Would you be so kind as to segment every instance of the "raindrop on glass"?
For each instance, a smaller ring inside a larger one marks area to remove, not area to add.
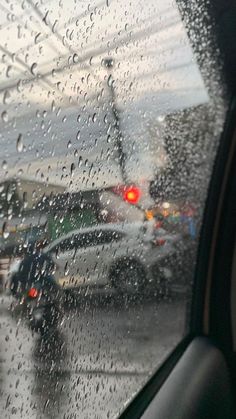
[[[110,88],[112,86],[113,78],[112,80],[112,75],[109,75],[107,82],[107,83]]]
[[[34,41],[36,45],[39,41],[39,40],[41,33],[39,32],[35,37]],[[31,69],[31,71],[32,71],[32,70]]]
[[[7,89],[4,93],[3,98],[3,103],[4,105],[8,104],[8,100],[10,99],[10,95],[11,96],[9,91]]]
[[[70,169],[71,176],[73,176],[75,168],[75,164],[73,163],[72,162]]]
[[[43,19],[43,21],[47,26],[48,24],[48,20],[47,20],[49,12],[50,11],[47,11]]]
[[[16,142],[16,148],[18,152],[22,152],[23,150],[23,145],[22,134],[19,134],[19,135]]]
[[[56,25],[58,24],[58,20],[55,20],[55,21],[52,27],[52,32],[55,33],[56,31]]]
[[[74,64],[78,63],[79,59],[78,53],[77,55],[76,52],[73,56],[73,62]]]
[[[12,66],[8,66],[6,72],[6,77],[9,78],[10,77],[10,73],[12,69]]]
[[[7,162],[5,159],[2,163],[2,167],[5,171],[7,168]]]
[[[37,75],[36,74],[37,63],[33,63],[31,67],[31,72],[33,75]]]
[[[95,123],[97,118],[97,116],[95,112],[92,117],[92,122]]]
[[[4,222],[2,228],[2,235],[4,239],[7,239],[9,237],[9,233],[8,229],[7,222]]]
[[[1,117],[3,121],[4,122],[8,122],[8,113],[5,111],[3,111],[1,115]]]

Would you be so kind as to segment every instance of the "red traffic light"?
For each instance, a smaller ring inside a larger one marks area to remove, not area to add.
[[[125,189],[124,194],[124,200],[132,204],[136,204],[139,200],[141,195],[141,192],[139,188],[134,186],[132,186]]]
[[[134,185],[118,185],[118,186],[111,188],[112,192],[121,197],[122,197],[123,200],[131,204],[137,204],[140,199],[141,195],[141,189]]]

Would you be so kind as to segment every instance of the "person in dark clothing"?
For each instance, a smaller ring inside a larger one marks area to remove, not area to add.
[[[35,331],[39,332],[43,335],[50,333],[54,333],[62,317],[63,294],[61,293],[61,289],[57,284],[54,278],[55,265],[50,255],[43,253],[39,246],[36,248],[31,248],[29,253],[27,253],[21,262],[17,271],[12,275],[11,282],[11,291],[13,296],[21,303],[29,323],[30,328]]]
[[[18,271],[13,274],[11,280],[11,290],[12,294],[16,297],[21,295],[33,284],[39,283],[41,287],[51,291],[58,289],[57,285],[54,279],[54,275],[55,265],[53,261],[50,256],[42,252],[40,249],[36,248],[28,253],[20,263]]]

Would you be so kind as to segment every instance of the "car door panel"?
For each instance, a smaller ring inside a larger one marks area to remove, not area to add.
[[[209,340],[203,337],[199,337],[192,341],[159,391],[143,415],[142,419],[222,419],[231,419],[235,418],[235,414],[229,372],[224,357],[219,349]]]

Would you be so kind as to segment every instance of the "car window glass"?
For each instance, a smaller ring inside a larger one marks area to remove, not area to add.
[[[111,243],[112,242],[121,240],[123,238],[123,234],[116,231],[108,230],[102,231],[104,230],[97,230],[86,233],[74,234],[70,238],[60,241],[56,246],[51,249],[52,252],[64,252],[72,250],[77,250],[81,248]]]
[[[213,166],[223,128],[229,99],[223,78],[221,58],[206,4],[198,0],[189,2],[168,0],[49,0],[2,0],[0,4],[0,299],[0,418],[109,418],[117,417],[181,340],[189,333],[189,308],[191,304],[193,279],[203,215]],[[44,253],[56,263],[52,273],[44,266],[36,286],[28,289],[25,279],[17,270],[22,259],[30,277],[34,271],[31,267]]]
[[[111,243],[111,242],[120,240],[122,238],[122,234],[115,231],[107,230],[105,231],[101,230],[97,230],[97,231],[90,234],[88,234],[86,244],[91,245],[98,245]]]
[[[71,238],[69,238],[60,242],[57,247],[60,250],[58,251],[65,252],[71,250],[75,247],[75,240],[72,236]]]

